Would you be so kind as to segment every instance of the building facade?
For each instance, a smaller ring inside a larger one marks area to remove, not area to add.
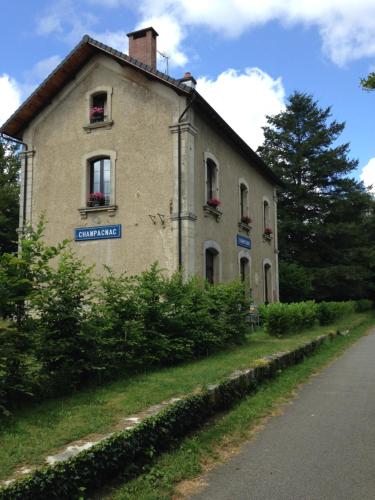
[[[195,82],[189,73],[179,81],[156,71],[156,32],[149,28],[129,34],[129,57],[86,36],[56,69],[0,129],[3,134],[23,142],[21,188],[20,231],[28,223],[35,224],[43,212],[47,218],[46,241],[52,244],[70,237],[76,253],[100,272],[106,264],[118,272],[140,273],[156,261],[171,273],[181,268],[186,276],[199,275],[214,283],[239,278],[245,281],[257,303],[278,301],[277,190],[279,182],[275,175],[195,90]]]

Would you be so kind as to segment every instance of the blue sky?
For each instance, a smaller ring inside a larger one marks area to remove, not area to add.
[[[85,33],[126,52],[128,47],[126,33],[140,27],[152,25],[159,33],[158,48],[169,56],[169,71],[172,76],[181,77],[185,71],[190,71],[198,80],[198,89],[254,149],[262,142],[261,126],[265,124],[265,115],[278,113],[283,107],[287,96],[295,90],[311,93],[323,107],[331,105],[333,118],[347,123],[341,141],[351,142],[351,156],[359,159],[359,169],[355,174],[368,184],[375,183],[375,141],[373,135],[373,126],[375,113],[375,94],[362,91],[359,85],[359,79],[375,68],[375,0],[138,0],[32,0],[15,0],[9,3],[3,0],[2,11],[0,78],[0,121],[4,121],[15,108],[74,46]],[[164,70],[164,61],[160,60],[159,69]]]

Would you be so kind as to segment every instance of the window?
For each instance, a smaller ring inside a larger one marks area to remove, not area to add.
[[[90,162],[89,169],[89,189],[88,206],[95,206],[108,205],[110,204],[111,186],[111,162],[109,158],[100,158]]]
[[[270,301],[271,283],[271,266],[269,263],[265,263],[264,266],[264,300],[265,304],[269,304],[271,300]]]
[[[245,185],[241,183],[240,188],[240,212],[241,220],[244,216],[248,215],[247,212],[247,189]]]
[[[270,228],[270,209],[269,202],[266,200],[264,200],[263,205],[263,218],[264,230],[266,230],[266,228]]]
[[[221,282],[222,269],[221,268],[221,251],[220,247],[216,241],[209,240],[211,241],[205,241],[203,247],[203,276],[208,282],[212,284]]]
[[[244,283],[248,282],[249,276],[249,262],[248,258],[244,257],[243,257],[241,258],[240,259],[240,276],[241,282],[245,282]]]
[[[218,208],[220,204],[218,197],[218,169],[216,163],[212,159],[208,158],[206,162],[206,204],[214,208]]]
[[[249,190],[247,184],[243,181],[240,180],[239,188],[239,192],[240,218],[240,223],[247,225],[249,225],[252,221],[249,214],[249,199],[248,201]]]
[[[217,267],[218,253],[216,249],[212,248],[207,248],[205,254],[205,264],[206,262],[205,276],[206,280],[210,283],[213,284],[218,281],[217,280]]]
[[[90,105],[90,123],[95,123],[104,122],[107,117],[107,92],[101,92],[92,95]]]

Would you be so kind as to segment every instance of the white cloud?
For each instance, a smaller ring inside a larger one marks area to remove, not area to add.
[[[184,66],[188,59],[186,54],[182,51],[180,47],[185,35],[181,24],[172,16],[166,14],[162,15],[143,18],[142,22],[139,23],[135,29],[152,26],[158,33],[157,47],[159,51],[169,57],[169,62],[174,66]]]
[[[241,137],[255,150],[263,141],[263,132],[261,127],[266,125],[266,115],[275,115],[284,108],[285,91],[281,79],[274,79],[266,73],[257,68],[248,68],[243,72],[239,72],[233,69],[229,69],[219,75],[216,80],[198,78],[197,89],[202,95]]]
[[[286,25],[302,24],[310,26],[316,26],[322,38],[323,49],[331,60],[339,65],[345,65],[348,61],[375,55],[375,0],[316,0],[312,1],[304,0],[262,0],[255,1],[235,0],[141,0],[138,4],[138,10],[143,20],[164,16],[168,16],[182,27],[197,26],[202,26],[227,37],[238,37],[247,30],[271,21],[278,21]],[[130,3],[125,0],[111,0],[112,6]],[[98,3],[108,4],[108,0],[94,0]],[[175,50],[182,51],[178,45]]]
[[[4,75],[0,75],[0,124],[3,124],[18,107],[21,101],[21,93],[17,82],[6,74],[2,74]]]
[[[119,30],[121,31],[114,31],[96,32],[90,31],[89,34],[95,39],[113,48],[122,52],[127,52],[128,44],[128,39],[125,31]]]
[[[73,0],[57,0],[50,3],[48,8],[38,16],[37,20],[36,33],[42,36],[49,36],[53,34],[70,44],[77,43],[78,40],[94,26],[97,21],[97,17],[86,9],[88,8],[78,8],[77,2]]]
[[[28,71],[26,75],[28,80],[35,81],[38,83],[47,77],[58,65],[61,61],[61,57],[58,55],[54,55],[39,61],[36,63],[30,71]]]
[[[375,195],[375,157],[370,159],[366,166],[363,167],[360,177],[366,186],[372,186],[372,191]]]

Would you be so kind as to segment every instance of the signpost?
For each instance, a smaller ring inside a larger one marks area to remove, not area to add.
[[[75,228],[74,233],[74,237],[75,241],[85,241],[105,239],[114,239],[122,237],[122,232],[121,223],[116,225],[98,226],[91,227],[87,227]]]
[[[251,249],[251,242],[250,238],[241,235],[237,235],[237,246],[239,246],[247,249]]]

